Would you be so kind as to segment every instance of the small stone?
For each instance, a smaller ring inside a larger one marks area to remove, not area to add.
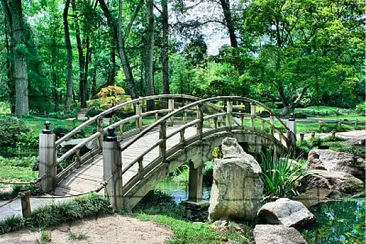
[[[315,220],[315,216],[300,202],[291,200],[287,198],[280,198],[274,202],[270,202],[261,207],[258,213],[257,218],[257,222],[263,224],[281,224],[287,227],[292,227],[299,228],[309,224]]]
[[[254,239],[256,244],[303,244],[307,243],[303,237],[301,235],[296,229],[292,227],[288,227],[281,225],[256,225],[253,232],[254,232]]]

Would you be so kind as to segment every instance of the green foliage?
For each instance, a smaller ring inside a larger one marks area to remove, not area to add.
[[[49,232],[43,231],[42,230],[40,240],[37,239],[36,242],[38,244],[42,244],[51,243],[51,234]]]
[[[26,167],[33,168],[35,164],[39,163],[38,162],[38,158],[34,156],[30,157],[26,157],[18,158],[17,157],[13,158],[5,158],[0,156],[0,164],[1,168],[3,166],[22,167]]]
[[[11,232],[19,230],[25,227],[25,222],[23,218],[19,217],[13,217],[15,216],[7,218],[4,220],[0,221],[0,235]]]
[[[1,116],[0,119],[0,147],[15,147],[17,143],[19,140],[19,136],[23,133],[27,133],[29,130],[26,125],[23,121],[15,117],[7,116]]]
[[[357,113],[364,116],[366,115],[366,102],[362,102],[364,103],[361,103],[357,105],[356,106],[356,110],[355,108],[356,113]]]
[[[89,237],[86,234],[82,233],[74,233],[70,231],[69,232],[69,240],[74,240],[72,241],[79,240],[85,240]]]
[[[24,132],[20,133],[17,137],[17,140],[16,147],[24,149],[24,148],[31,149],[38,149],[39,143],[39,135],[33,131],[27,131],[29,132]]]
[[[276,152],[271,150],[267,150],[265,154],[261,153],[261,160],[260,164],[262,168],[263,173],[261,176],[262,180],[264,183],[264,195],[272,197],[290,197],[295,196],[299,194],[296,189],[299,185],[299,179],[307,173],[303,168],[302,164],[294,162],[290,158],[289,156],[283,157],[277,156]]]
[[[213,174],[214,162],[210,161],[209,161],[205,163],[205,166],[203,170],[203,185],[207,186],[211,186],[213,182]]]
[[[222,243],[231,240],[240,243],[254,243],[253,238],[252,229],[247,226],[241,225],[243,232],[239,233],[234,226],[225,230],[221,232],[217,232],[211,227],[209,223],[195,224],[191,222],[186,221],[173,218],[168,216],[162,215],[154,215],[140,214],[136,216],[143,220],[148,220],[153,221],[161,225],[168,227],[172,229],[174,233],[173,237],[168,243],[205,243],[209,244],[214,243]]]
[[[137,213],[142,212],[148,214],[161,214],[180,219],[184,216],[185,212],[185,208],[183,204],[177,204],[171,196],[158,190],[152,190],[134,207],[133,212]]]
[[[68,133],[73,129],[67,126],[62,125],[58,125],[56,126],[52,129],[53,132],[56,136],[56,138],[60,138]]]

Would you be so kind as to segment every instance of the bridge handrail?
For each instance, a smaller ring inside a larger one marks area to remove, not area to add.
[[[288,131],[289,129],[286,124],[284,124],[280,118],[271,111],[268,107],[261,103],[249,98],[237,96],[219,96],[217,97],[204,99],[191,103],[180,108],[175,110],[172,112],[162,117],[158,120],[144,129],[135,137],[131,140],[126,143],[121,149],[122,151],[127,148],[153,129],[153,128],[158,126],[169,119],[170,118],[175,116],[185,110],[189,108],[208,103],[221,100],[231,100],[248,102],[258,104],[262,107],[268,112],[270,113],[270,116],[272,116],[277,119],[284,128]]]
[[[80,125],[75,128],[71,131],[56,141],[56,146],[60,145],[63,142],[70,138],[78,132],[87,126],[95,122],[99,119],[104,117],[109,114],[123,107],[145,101],[163,98],[181,98],[189,100],[193,100],[196,101],[200,99],[200,98],[194,96],[182,94],[162,94],[160,95],[155,95],[143,97],[131,100],[115,106],[89,119]]]

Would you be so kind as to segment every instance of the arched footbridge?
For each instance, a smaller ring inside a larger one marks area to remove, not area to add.
[[[288,126],[268,108],[261,103],[248,98],[236,96],[223,96],[204,99],[186,95],[169,94],[144,97],[128,101],[113,107],[89,119],[66,135],[57,140],[50,129],[46,128],[40,136],[40,176],[42,189],[46,192],[51,192],[55,195],[75,195],[103,188],[106,195],[110,197],[114,209],[122,208],[131,209],[161,180],[169,173],[187,161],[191,161],[189,198],[193,201],[199,201],[202,196],[202,168],[205,162],[211,159],[214,148],[220,146],[222,140],[226,137],[235,137],[241,144],[247,152],[254,154],[261,152],[263,148],[274,147],[279,152],[284,152],[292,150],[295,141],[292,125]],[[90,126],[96,126],[96,132],[88,137],[80,139],[72,139],[82,130]],[[130,111],[130,115],[123,118],[115,116],[122,111]],[[66,150],[59,150],[66,145],[70,146]]]

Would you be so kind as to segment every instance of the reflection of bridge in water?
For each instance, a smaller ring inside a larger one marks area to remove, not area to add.
[[[279,152],[292,150],[295,141],[294,135],[290,130],[275,114],[262,104],[248,98],[232,96],[210,98],[200,100],[193,96],[169,94],[144,97],[126,102],[109,109],[87,121],[60,139],[55,142],[55,136],[46,129],[40,136],[40,168],[41,186],[44,191],[53,193],[57,195],[75,195],[101,188],[101,182],[105,188],[105,193],[109,196],[114,207],[131,209],[161,180],[169,173],[187,161],[191,161],[190,168],[189,197],[190,201],[199,201],[202,197],[202,170],[205,161],[212,159],[212,153],[214,148],[219,146],[225,137],[235,137],[247,152],[254,154],[261,152],[264,148],[273,147]],[[56,148],[66,141],[70,139],[79,131],[95,123],[98,129],[96,133],[82,140],[65,153],[56,157]],[[103,118],[119,110],[127,107],[136,112],[131,116],[104,127]],[[83,155],[80,155],[81,148],[96,140],[95,147]],[[56,175],[56,166],[67,160],[71,163]],[[155,109],[150,111],[146,105],[149,100],[155,100]],[[135,122],[135,129],[127,131],[123,130],[126,125]],[[117,136],[111,130],[103,143],[103,135],[112,125]],[[266,111],[267,119],[257,116],[256,111]],[[151,124],[145,125],[148,117]]]

